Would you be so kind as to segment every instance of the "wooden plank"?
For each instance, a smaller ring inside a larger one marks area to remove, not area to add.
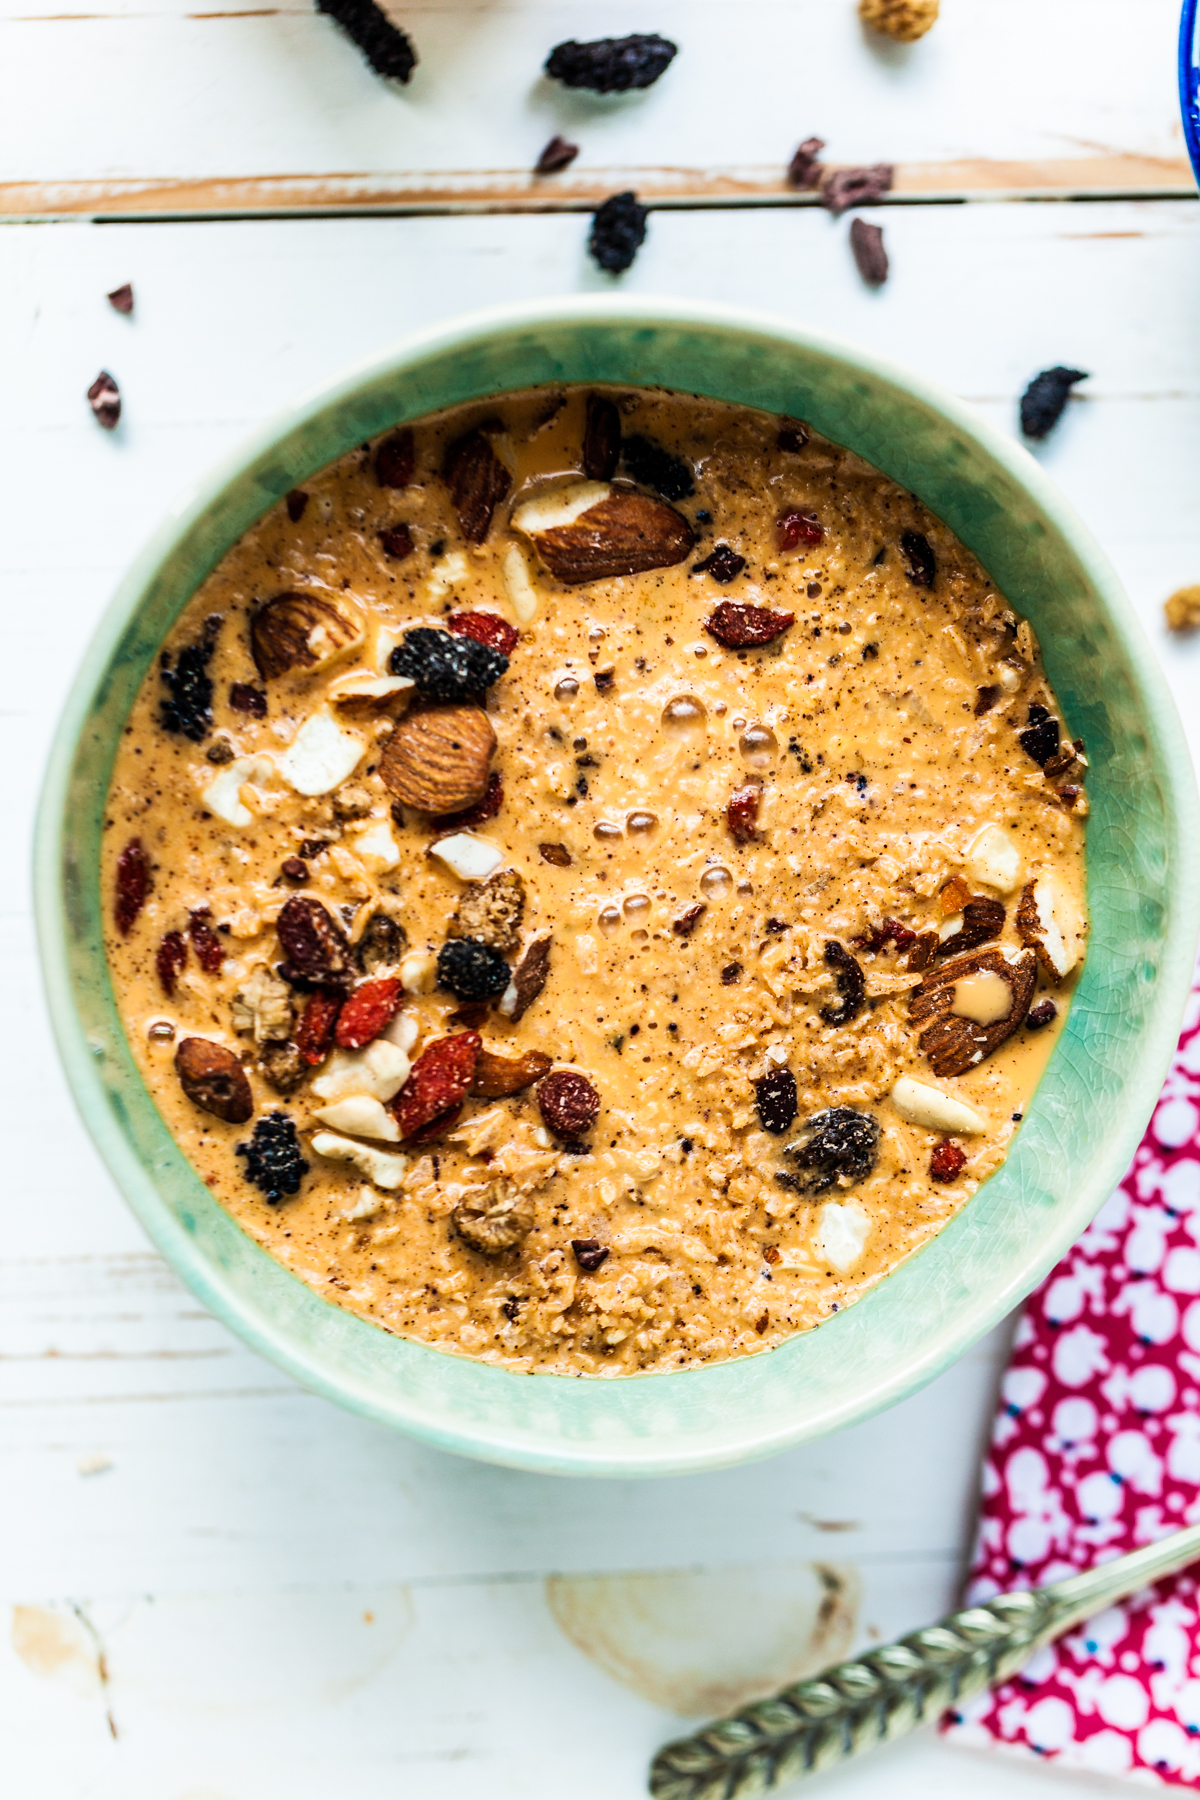
[[[595,34],[595,11],[582,0],[519,0],[490,8],[463,0],[403,9],[423,57],[409,89],[378,81],[329,20],[299,6],[196,12],[178,4],[70,14],[55,0],[5,0],[0,47],[10,101],[0,118],[0,216],[173,216],[301,211],[580,207],[628,186],[659,204],[812,204],[787,193],[783,169],[798,139],[814,132],[827,140],[832,162],[895,162],[900,198],[1193,194],[1172,79],[1177,0],[950,0],[936,29],[917,46],[897,46],[861,30],[852,0],[743,0],[734,34],[720,0],[664,0],[654,19],[680,46],[679,57],[651,91],[609,98],[569,92],[539,75],[548,48],[561,38]],[[563,176],[535,181],[529,172],[541,146],[557,131],[582,145],[578,165]],[[643,14],[625,3],[604,15],[610,31],[644,27]]]

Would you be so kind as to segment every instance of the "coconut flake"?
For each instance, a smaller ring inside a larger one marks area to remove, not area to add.
[[[314,1135],[311,1141],[315,1153],[329,1159],[350,1162],[377,1187],[389,1190],[398,1188],[408,1165],[408,1156],[386,1152],[324,1130]]]
[[[420,1029],[416,1015],[402,1009],[380,1035],[383,1040],[397,1046],[408,1056],[418,1041]],[[403,983],[403,960],[401,964],[401,978]],[[436,957],[432,961],[436,972]]]
[[[342,730],[329,712],[320,711],[311,715],[299,729],[290,747],[278,760],[279,773],[298,792],[306,796],[316,796],[331,792],[349,778],[364,753],[364,744],[360,737]]]
[[[502,560],[502,577],[508,598],[518,622],[523,625],[529,623],[537,613],[539,605],[539,596],[533,584],[526,558],[516,543],[508,545]]]
[[[611,485],[602,482],[582,481],[539,495],[515,509],[511,520],[512,528],[530,536],[573,524],[582,514],[608,498],[612,492]]]
[[[338,1131],[387,1142],[399,1142],[401,1134],[397,1122],[379,1100],[370,1095],[360,1094],[349,1096],[315,1111],[314,1116],[323,1123]]]
[[[426,581],[425,596],[432,607],[438,603],[456,586],[466,581],[470,574],[470,568],[464,553],[455,551],[442,558]]]
[[[382,1102],[389,1101],[407,1080],[411,1066],[406,1050],[382,1035],[362,1050],[354,1051],[335,1050],[312,1085],[314,1093],[323,1101],[333,1102],[348,1096],[369,1095]]]
[[[375,822],[366,830],[351,838],[350,847],[359,858],[381,871],[389,870],[397,866],[400,860],[400,852],[393,836],[387,818]]]
[[[933,1130],[948,1133],[981,1134],[988,1129],[987,1121],[971,1107],[933,1086],[906,1076],[897,1080],[891,1091],[891,1099],[901,1117],[911,1123]]]
[[[1020,882],[1022,867],[1020,852],[1011,837],[997,825],[989,824],[976,836],[968,850],[964,864],[967,874],[975,881],[994,888],[1003,895],[1012,892]]]
[[[871,1224],[871,1218],[864,1208],[854,1202],[841,1203],[830,1201],[820,1206],[813,1238],[814,1247],[821,1258],[844,1275],[861,1261]]]
[[[504,854],[496,845],[469,832],[459,832],[438,840],[430,846],[428,854],[439,859],[455,874],[464,881],[485,879],[501,867],[505,859]]]
[[[369,1187],[363,1187],[353,1205],[342,1212],[341,1217],[346,1222],[357,1222],[376,1216],[387,1204],[385,1196]]]
[[[331,685],[328,691],[330,699],[336,703],[378,701],[390,698],[414,688],[415,682],[407,677],[387,675],[374,675],[360,670],[339,679]]]
[[[254,822],[255,815],[246,806],[241,797],[241,789],[249,783],[265,780],[273,773],[275,765],[270,757],[262,754],[236,759],[222,767],[214,780],[202,791],[201,798],[207,810],[235,827],[244,828]]]

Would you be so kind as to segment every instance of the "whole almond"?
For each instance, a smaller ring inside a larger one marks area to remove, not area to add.
[[[685,559],[696,542],[688,520],[665,502],[638,492],[616,491],[578,516],[573,522],[533,535],[533,542],[550,571],[568,586],[675,565]]]
[[[196,1037],[181,1040],[175,1055],[175,1067],[183,1091],[195,1105],[227,1122],[244,1125],[254,1111],[252,1092],[249,1082],[237,1056],[222,1044]]]
[[[476,1066],[472,1092],[479,1097],[488,1098],[506,1097],[521,1091],[546,1075],[552,1065],[552,1059],[541,1051],[529,1050],[518,1058],[506,1058],[485,1047],[480,1053]]]
[[[253,615],[250,629],[252,656],[263,679],[278,678],[293,669],[316,670],[361,640],[361,626],[333,603],[313,594],[284,593],[264,603]]]
[[[385,785],[403,805],[432,814],[452,813],[482,800],[487,792],[490,760],[496,746],[495,733],[484,709],[467,706],[441,706],[424,709],[401,720],[387,742],[378,768]]]

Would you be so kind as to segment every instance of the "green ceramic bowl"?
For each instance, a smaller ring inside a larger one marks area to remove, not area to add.
[[[1198,910],[1197,807],[1188,754],[1163,680],[1103,556],[1027,454],[954,399],[875,356],[779,320],[691,303],[586,297],[478,315],[410,340],[319,389],[261,432],[180,503],[121,586],[86,657],[56,738],[43,797],[37,853],[37,908],[45,975],[58,1042],[79,1106],[104,1158],[156,1246],[213,1313],[312,1390],[438,1446],[498,1462],[558,1473],[625,1475],[694,1471],[758,1457],[837,1428],[897,1401],[931,1378],[1021,1299],[1086,1226],[1124,1171],[1154,1104],[1176,1037],[1195,947]],[[161,641],[200,581],[255,519],[324,464],[396,422],[505,390],[568,381],[657,384],[802,417],[915,492],[972,549],[1039,634],[1049,675],[1091,757],[1089,849],[1090,954],[1063,1034],[1007,1162],[936,1239],[844,1314],[772,1351],[698,1371],[595,1380],[513,1374],[398,1339],[323,1301],[260,1250],[215,1202],[175,1145],[143,1084],[122,1034],[102,950],[98,869],[103,801],[119,732]]]

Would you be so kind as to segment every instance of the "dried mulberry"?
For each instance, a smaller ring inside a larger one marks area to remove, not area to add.
[[[401,644],[392,651],[389,661],[390,673],[412,679],[423,697],[446,703],[475,701],[508,670],[508,658],[495,648],[470,636],[455,636],[448,632],[427,628],[417,628],[407,632]]]
[[[1038,373],[1029,384],[1020,400],[1020,418],[1021,430],[1026,437],[1038,440],[1044,439],[1059,421],[1075,384],[1088,378],[1088,372],[1056,366]]]
[[[486,945],[471,939],[448,939],[437,955],[438,984],[464,1002],[483,1002],[502,994],[509,985],[511,974],[508,964],[500,953]]]
[[[554,47],[545,64],[545,74],[570,88],[581,88],[600,93],[626,92],[649,87],[659,79],[677,54],[677,45],[657,34],[632,34],[621,39],[608,38],[584,42],[568,40]]]
[[[220,622],[219,617],[207,621],[204,635],[200,641],[181,650],[172,669],[169,655],[164,653],[161,665],[161,678],[168,690],[168,696],[160,703],[159,722],[167,731],[180,734],[197,743],[201,742],[212,727],[212,703],[214,686],[208,671]]]
[[[256,1122],[250,1143],[236,1145],[236,1154],[244,1159],[246,1178],[260,1189],[269,1202],[276,1203],[298,1191],[303,1176],[308,1173],[309,1165],[302,1155],[295,1125],[290,1116],[281,1111],[263,1116]]]
[[[806,1121],[804,1142],[788,1146],[785,1152],[805,1174],[799,1175],[787,1174],[776,1176],[781,1184],[814,1195],[827,1191],[842,1177],[844,1186],[857,1183],[870,1174],[875,1165],[881,1133],[879,1122],[872,1116],[848,1107],[837,1107],[820,1112]]]
[[[374,0],[317,0],[317,8],[334,19],[358,47],[373,70],[381,76],[407,84],[418,61],[416,51],[409,37],[395,26]]]
[[[621,274],[630,267],[645,238],[648,208],[641,204],[633,191],[625,191],[608,197],[596,210],[589,235],[588,249],[598,266],[610,274]]]
[[[787,1069],[776,1069],[755,1081],[756,1104],[760,1122],[765,1131],[778,1135],[788,1130],[797,1116],[798,1104],[797,1087],[794,1075]]]

